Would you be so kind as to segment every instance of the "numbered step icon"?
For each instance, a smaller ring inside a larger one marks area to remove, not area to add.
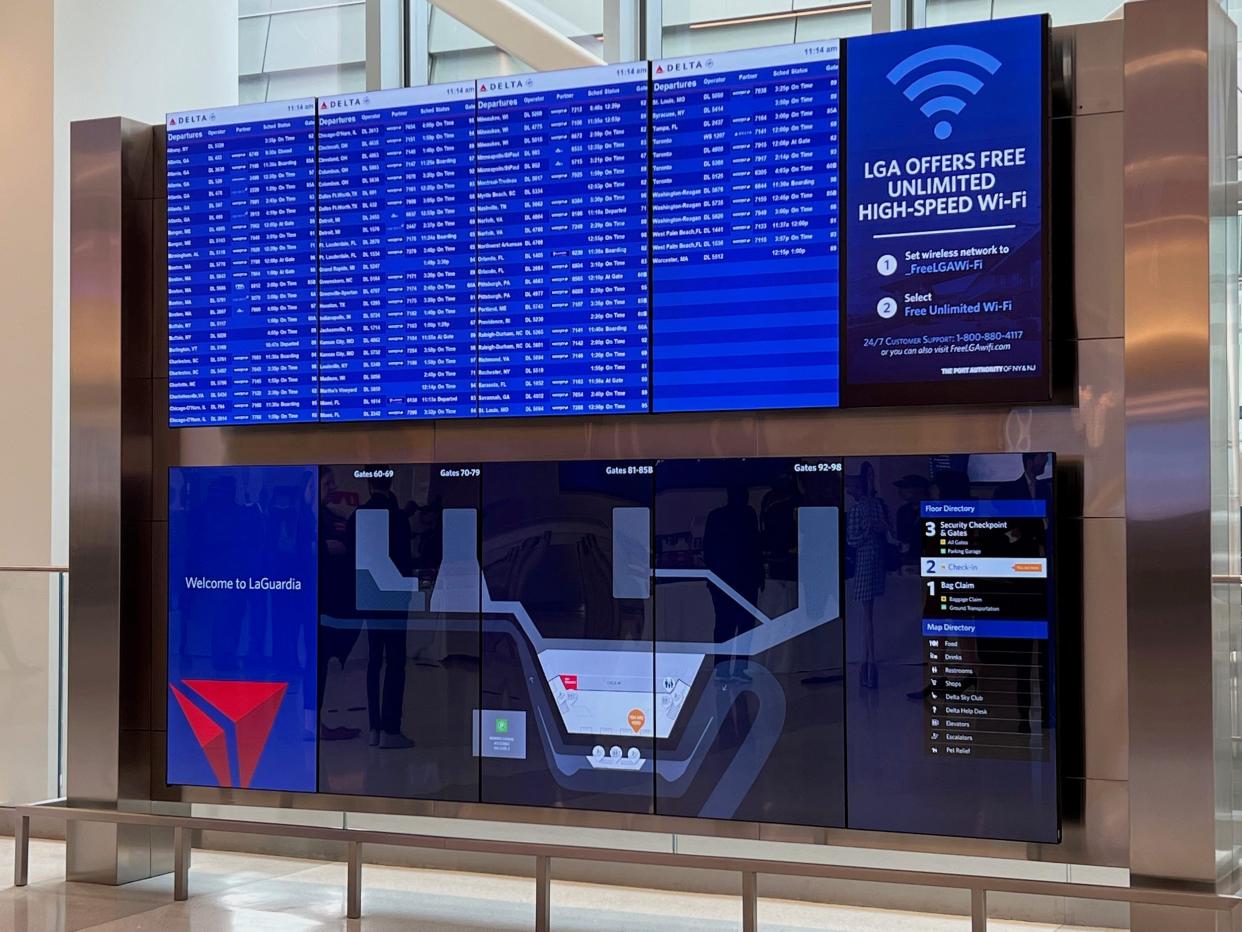
[[[880,274],[887,277],[893,275],[897,269],[897,260],[892,254],[885,254],[878,259],[876,264],[877,270]]]
[[[877,304],[876,308],[878,316],[884,319],[890,319],[896,315],[898,307],[897,302],[891,297],[883,297]]]

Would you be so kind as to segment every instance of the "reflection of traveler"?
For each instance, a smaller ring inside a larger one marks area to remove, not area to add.
[[[1039,478],[1048,467],[1048,453],[1023,453],[1022,458],[1023,473],[1016,479],[997,486],[993,496],[995,500],[1023,500],[1050,499],[1051,480]]]
[[[263,518],[268,564],[276,578],[296,576],[304,558],[303,545],[316,521],[312,503],[315,497],[314,483],[309,472],[304,486],[278,486],[273,488]],[[297,640],[288,636],[287,622],[282,622],[278,595],[270,592],[266,594],[266,605],[260,624],[258,619],[251,625],[250,638],[253,654],[262,656],[270,631],[273,659],[279,666],[289,669],[300,668]],[[314,656],[314,646],[306,643],[306,656]]]
[[[903,502],[896,512],[894,520],[894,533],[900,547],[900,563],[903,568],[916,566],[922,551],[921,520],[921,504],[928,494],[931,483],[925,476],[909,474],[894,483]]]
[[[320,472],[319,487],[320,501],[318,531],[320,562],[320,613],[339,620],[350,619],[354,613],[354,566],[353,549],[349,541],[349,517],[354,508],[341,501],[333,470],[324,466]],[[334,657],[343,668],[360,635],[356,626],[325,625],[321,623],[319,630],[318,687],[320,713],[320,737],[324,740],[349,740],[358,736],[359,729],[342,726],[330,728],[323,723],[322,707],[326,693],[326,683],[329,665]]]
[[[784,472],[773,484],[772,488],[763,498],[761,504],[761,527],[764,555],[770,563],[770,575],[772,579],[787,580],[797,580],[797,512],[802,503],[802,494],[792,474]]]
[[[864,461],[851,491],[855,501],[847,511],[846,528],[846,542],[852,553],[852,570],[847,581],[847,598],[861,605],[864,624],[864,658],[860,671],[860,684],[868,689],[878,686],[878,673],[875,660],[874,601],[885,593],[887,539],[890,531],[887,506],[877,494],[874,468],[870,462]]]
[[[783,471],[774,481],[771,489],[763,496],[760,506],[760,530],[763,555],[767,571],[760,608],[767,616],[775,618],[798,607],[798,513],[803,501],[803,494],[793,473]]]
[[[404,621],[370,618],[367,622],[368,658],[366,673],[370,744],[384,749],[413,747],[413,742],[401,732],[406,673],[406,629]],[[403,577],[413,576],[412,537],[408,516],[399,505],[391,487],[391,479],[375,475],[387,471],[382,467],[374,467],[370,470],[374,476],[367,481],[370,497],[362,508],[370,510],[386,510],[388,514],[389,556]],[[351,519],[351,538],[356,541],[356,514]]]
[[[1024,734],[1031,732],[1030,717],[1033,690],[1038,686],[1042,690],[1046,681],[1046,642],[1034,639],[1013,639],[1003,642],[982,641],[978,651],[984,663],[995,664],[1008,671],[1016,682],[1016,700],[1019,718],[1018,731]],[[1051,496],[1051,480],[1039,478],[1048,467],[1048,453],[1022,453],[1022,474],[1014,480],[997,486],[993,494],[994,500],[1049,500]],[[1013,556],[1031,556],[1046,555],[1045,543],[1041,536],[1031,541],[1030,527],[1015,521],[1007,533],[1005,542]],[[1040,718],[1043,727],[1047,727],[1049,708],[1046,696],[1041,696]]]
[[[764,579],[758,520],[755,510],[749,505],[749,489],[744,485],[729,486],[726,504],[712,511],[707,518],[703,535],[703,553],[705,566],[749,604],[755,605]],[[749,612],[728,594],[712,584],[710,590],[715,612],[715,641],[719,646],[737,636],[752,621]],[[736,659],[731,673],[726,663],[716,667],[723,675],[749,681],[744,659]]]
[[[239,504],[239,487],[235,477],[219,475],[209,480],[205,493],[204,507],[192,509],[188,544],[190,553],[210,555],[221,576],[240,576],[253,568],[245,565],[247,551],[238,541],[256,542],[263,539],[262,518],[258,509]],[[197,592],[186,593],[187,632],[200,625],[211,631],[212,669],[222,671],[239,669],[243,653],[241,637],[245,625],[257,626],[260,622],[251,616],[251,605],[244,592],[236,590],[213,591],[209,600]],[[248,643],[244,652],[249,653],[254,645]],[[252,662],[259,662],[258,656],[250,658]]]

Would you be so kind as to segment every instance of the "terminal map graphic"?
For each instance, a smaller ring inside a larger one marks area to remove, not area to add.
[[[1005,453],[993,479],[963,480],[983,457],[797,458],[318,467],[318,638],[309,654],[299,645],[302,709],[317,709],[315,788],[321,792],[558,807],[812,825],[885,828],[924,823],[927,831],[1045,839],[1057,832],[1051,654],[1049,501],[1016,495],[1050,495],[1050,463]],[[194,684],[219,681],[212,695],[254,688],[260,679],[214,655],[175,664],[195,675],[171,681],[171,707],[195,743],[170,749],[170,771],[207,784],[248,786],[269,752],[212,715],[218,703]],[[906,784],[905,774],[923,771],[924,791],[941,798],[936,817],[918,808],[872,808],[872,783]],[[261,725],[268,727],[286,693],[273,687]],[[971,805],[992,822],[972,829]],[[227,598],[196,587],[194,599]],[[191,468],[180,482],[202,488]],[[255,652],[292,655],[255,642]]]

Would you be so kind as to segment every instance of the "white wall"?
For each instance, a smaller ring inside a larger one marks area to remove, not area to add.
[[[0,85],[6,93],[6,131],[0,134],[0,282],[0,313],[5,333],[0,342],[0,435],[5,438],[4,453],[0,455],[0,482],[5,490],[5,532],[0,534],[0,565],[45,564],[52,555],[51,503],[52,383],[53,168],[51,154],[53,131],[53,15],[48,0],[6,0],[0,37]]]
[[[238,0],[54,0],[55,85],[52,160],[54,169],[53,338],[54,427],[52,436],[49,515],[52,559],[59,564],[67,558],[68,358],[69,204],[68,173],[69,126],[72,121],[119,115],[154,124],[162,123],[165,112],[237,103],[238,47]]]
[[[0,435],[6,440],[0,459],[0,488],[4,488],[4,521],[0,541],[0,565],[47,564],[52,554],[51,504],[54,485],[51,468],[53,395],[52,379],[53,175],[51,152],[53,133],[53,14],[48,0],[5,0],[0,38],[0,86],[6,89],[6,131],[0,134],[0,297],[4,336],[0,341]],[[0,800],[47,796],[54,770],[54,730],[55,662],[50,639],[48,576],[5,573],[0,574],[0,747]]]
[[[119,115],[160,123],[166,110],[235,103],[237,92],[237,0],[5,0],[0,5],[0,85],[6,91],[5,126],[0,138],[0,314],[4,327],[0,347],[0,478],[4,515],[0,530],[0,567],[61,565],[68,554],[68,129],[70,120]],[[28,801],[56,794],[59,712],[59,587],[56,575],[0,571],[0,765],[0,801]]]

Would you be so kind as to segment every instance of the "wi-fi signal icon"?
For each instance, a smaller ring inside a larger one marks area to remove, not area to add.
[[[967,103],[966,94],[975,95],[983,88],[983,79],[958,68],[948,67],[927,73],[909,82],[903,90],[904,96],[913,103],[925,97],[918,109],[929,119],[936,119],[933,129],[936,139],[945,140],[952,134],[953,126],[948,118],[936,118],[940,115],[960,114]],[[975,66],[990,77],[1003,65],[998,59],[983,50],[970,46],[949,44],[931,47],[915,52],[900,62],[887,73],[888,80],[899,88],[905,80],[925,66],[964,63]]]

